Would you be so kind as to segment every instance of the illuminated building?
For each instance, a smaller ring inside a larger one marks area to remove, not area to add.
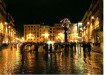
[[[42,26],[39,24],[26,24],[28,25],[24,25],[24,34],[25,40],[31,42],[31,41],[34,42],[44,42],[42,41],[48,42],[46,41],[50,40],[50,35],[49,37],[50,33],[50,26]],[[31,34],[30,38],[29,35],[29,34]],[[31,36],[32,36],[32,37],[31,38]]]
[[[40,25],[38,24],[26,24],[28,25],[24,25],[24,37],[26,41],[33,42],[31,41],[35,42],[39,42],[40,37],[39,39],[40,35]]]
[[[6,37],[8,37],[8,41],[9,43],[13,43],[15,38],[16,38],[16,34],[15,36],[16,32],[16,29],[14,27],[14,20],[12,16],[8,13],[7,16],[7,26]]]
[[[6,6],[4,2],[2,1],[4,0],[0,0],[0,11],[1,9],[0,14],[0,43],[12,43],[13,42],[15,37],[16,31],[14,27],[14,21],[12,17],[9,13],[6,12]]]
[[[61,24],[54,24],[54,37],[55,35],[54,40],[55,41],[59,42],[61,40],[58,38],[58,34],[63,32],[63,28],[62,28]]]
[[[103,0],[92,0],[92,2],[88,10],[85,14],[82,20],[83,25],[83,29],[82,27],[83,30],[82,35],[84,41],[86,41],[94,43],[98,42],[99,43],[103,43]]]
[[[50,41],[50,26],[40,26],[40,32],[41,36],[40,39],[41,37],[41,42],[44,42],[42,41],[47,42],[49,39]]]
[[[77,23],[71,23],[70,25],[69,23],[69,28],[67,36],[67,40],[70,42],[76,42],[77,39],[78,41],[78,36],[79,32],[78,34],[78,28]],[[59,42],[64,42],[64,32],[63,28],[61,24],[55,24],[54,27],[54,41]]]
[[[61,24],[54,24],[54,26],[43,25],[37,24],[27,24],[25,25],[24,26],[24,38],[26,42],[28,41],[32,42],[30,41],[35,42],[44,42],[51,41],[60,42],[64,42],[64,32],[63,28]],[[69,25],[69,31],[67,37],[68,41],[70,42],[71,41],[76,42],[77,38],[78,40],[77,24],[78,23],[73,23]]]
[[[71,42],[78,42],[75,40],[78,40],[78,36],[79,32],[78,34],[78,28],[77,23],[71,23],[69,27],[70,29],[70,31],[68,35],[68,41]]]
[[[50,27],[50,40],[54,41],[54,27]]]
[[[4,24],[6,20],[6,13],[7,15],[6,10],[6,6],[3,0],[0,0],[0,46],[3,41],[3,39],[5,35],[4,36],[4,31],[5,25]]]

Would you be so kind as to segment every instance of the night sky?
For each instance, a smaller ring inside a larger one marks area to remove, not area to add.
[[[52,25],[56,23],[59,23],[61,19],[65,18],[65,17],[69,18],[69,19],[72,23],[75,22],[81,21],[81,20],[85,13],[88,9],[91,2],[91,0],[4,0],[5,4],[6,2],[7,7],[7,11],[11,14],[15,21],[15,27],[18,31],[22,33],[23,31],[23,25],[26,24],[34,24],[32,23],[39,24],[37,23],[41,24],[43,23],[48,25]]]

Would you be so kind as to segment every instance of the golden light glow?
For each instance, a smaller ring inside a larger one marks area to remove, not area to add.
[[[90,24],[88,21],[87,24]]]
[[[64,34],[60,32],[59,34],[58,32],[57,39],[58,40],[62,42],[63,42],[64,38]]]
[[[46,43],[51,44],[52,44],[53,46],[54,42],[55,41],[49,41]]]
[[[32,33],[28,34],[27,35],[26,41],[31,41],[29,42],[33,41],[34,43],[35,38],[34,34],[30,34]]]
[[[7,27],[10,28],[11,28],[11,26]]]
[[[4,31],[3,30],[3,23],[0,23],[0,32]]]
[[[23,36],[21,40],[23,43],[25,40]]]
[[[41,35],[44,36],[46,38],[50,37],[49,36],[49,34],[48,33],[45,33]]]
[[[91,19],[94,19],[94,16],[92,16]]]
[[[64,34],[62,33],[57,34],[62,38],[64,37]]]
[[[6,22],[3,24],[7,25],[9,23]]]

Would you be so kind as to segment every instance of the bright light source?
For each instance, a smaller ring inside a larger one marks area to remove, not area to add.
[[[59,34],[58,32],[57,39],[57,40],[61,40],[60,41],[64,40],[64,34],[60,32]]]
[[[86,29],[86,27],[83,27],[83,29]]]
[[[62,33],[57,34],[61,37],[64,37],[64,34]]]
[[[88,21],[87,24],[90,24]]]
[[[28,37],[31,37],[32,36],[31,32],[29,35],[28,33]]]
[[[82,27],[82,22],[79,22],[78,25],[78,27]]]
[[[7,27],[10,28],[11,28],[11,26]]]
[[[51,44],[52,44],[53,46],[54,42],[55,41],[49,41],[46,43]]]
[[[21,40],[23,43],[25,40],[23,36]]]
[[[47,33],[43,34],[42,35],[46,38],[48,38],[49,34]]]
[[[84,29],[80,28],[81,31],[84,31],[82,30]]]
[[[6,22],[3,24],[7,25],[9,23]]]
[[[91,19],[94,19],[94,16],[92,16]]]

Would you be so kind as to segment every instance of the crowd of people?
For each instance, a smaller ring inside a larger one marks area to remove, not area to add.
[[[86,53],[88,53],[90,56],[91,52],[91,43],[89,42],[83,42],[79,43],[73,42],[69,42],[71,43],[56,43],[52,44],[44,43],[41,44],[37,43],[34,44],[34,50],[32,50],[36,53],[40,52],[39,51],[39,47],[42,46],[43,48],[43,52],[46,54],[56,52],[60,51],[58,50],[60,49],[65,50],[65,48],[73,48],[76,52],[76,46],[79,44],[81,48],[82,46],[83,50],[84,57],[86,57]],[[24,49],[21,51],[23,55],[23,52],[25,52]],[[22,49],[24,46],[24,45],[20,48]],[[32,51],[31,49],[30,51]]]

